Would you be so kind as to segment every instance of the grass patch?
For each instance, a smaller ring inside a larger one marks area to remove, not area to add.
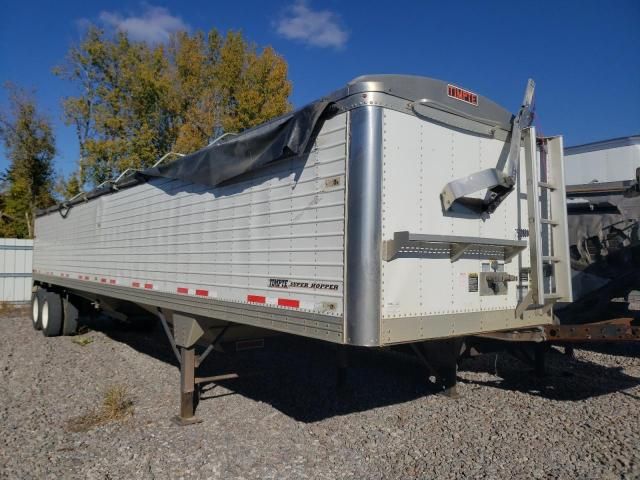
[[[80,416],[71,418],[67,423],[67,430],[74,432],[85,432],[99,426],[116,421],[121,421],[133,414],[133,402],[126,387],[122,385],[115,385],[110,387],[105,391],[102,404],[99,409]]]
[[[72,342],[84,347],[90,344],[94,341],[94,337],[82,336],[77,336],[72,338]]]

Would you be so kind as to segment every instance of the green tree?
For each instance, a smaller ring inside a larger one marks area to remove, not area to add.
[[[74,173],[66,177],[63,174],[59,174],[55,183],[54,191],[57,195],[57,198],[61,201],[67,200],[72,198],[77,195],[82,191],[82,187],[81,183],[79,179],[79,175]]]
[[[237,132],[287,112],[291,107],[288,100],[291,90],[286,61],[268,46],[260,52],[256,46],[247,42],[239,32],[228,32],[224,37],[214,28],[208,34],[177,32],[166,45],[152,45],[131,41],[122,31],[111,38],[97,27],[91,27],[81,43],[70,50],[66,64],[56,69],[56,73],[74,82],[79,88],[80,95],[64,99],[65,118],[68,123],[75,126],[80,144],[82,183],[86,181],[96,184],[113,177],[128,168],[144,168],[169,151],[188,153],[203,147],[215,137],[225,132]]]
[[[0,115],[0,137],[4,144],[7,156],[11,163],[9,167],[2,177],[2,215],[5,219],[0,224],[0,235],[9,237],[28,238],[33,237],[33,222],[35,210],[51,206],[54,202],[52,195],[53,179],[53,160],[55,153],[55,140],[49,120],[37,111],[35,99],[29,94],[11,84],[7,84],[6,88],[9,95],[9,111]]]

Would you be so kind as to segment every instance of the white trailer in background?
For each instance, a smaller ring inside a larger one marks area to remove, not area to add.
[[[636,135],[589,143],[565,148],[564,152],[565,172],[565,185],[578,185],[630,181],[635,180],[636,169],[640,167],[640,135]]]
[[[34,269],[34,325],[50,336],[75,329],[78,298],[89,299],[113,314],[124,315],[132,304],[158,314],[181,364],[181,420],[191,421],[194,408],[194,368],[221,337],[241,325],[317,338],[342,345],[378,347],[411,342],[446,353],[431,355],[444,389],[455,387],[456,339],[475,334],[520,329],[553,323],[552,308],[555,302],[571,300],[561,137],[538,138],[530,123],[533,82],[529,82],[522,106],[516,116],[474,92],[438,80],[400,75],[362,76],[318,102],[168,164],[126,176],[42,214],[37,218]],[[196,362],[195,347],[197,342],[211,344]]]

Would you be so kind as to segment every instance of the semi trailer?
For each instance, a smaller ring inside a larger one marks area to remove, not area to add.
[[[554,324],[553,305],[571,300],[562,137],[538,137],[532,124],[534,83],[528,81],[520,108],[513,114],[481,94],[444,81],[407,75],[370,75],[359,77],[320,100],[237,135],[228,135],[189,155],[171,154],[147,170],[129,171],[95,189],[38,214],[35,224],[32,312],[33,325],[47,336],[73,333],[77,329],[79,308],[87,302],[119,319],[145,311],[158,316],[181,366],[180,422],[193,423],[199,381],[194,370],[220,341],[231,336],[250,338],[253,332],[282,332],[335,343],[341,352],[348,346],[379,348],[408,343],[432,364],[442,390],[454,390],[460,339],[473,335],[518,331]]]

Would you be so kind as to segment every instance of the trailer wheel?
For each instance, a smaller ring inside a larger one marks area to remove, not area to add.
[[[54,292],[46,292],[44,303],[42,305],[41,321],[43,334],[47,337],[51,337],[61,335],[63,319],[62,300],[60,295]]]
[[[44,300],[44,296],[45,291],[39,288],[34,292],[32,293],[31,302],[31,311],[32,325],[35,330],[42,330],[42,325],[41,321],[42,317],[42,305]]]
[[[63,313],[62,334],[63,335],[67,336],[76,334],[78,330],[79,318],[79,309],[76,302],[71,302],[71,295],[65,295],[62,300]]]

